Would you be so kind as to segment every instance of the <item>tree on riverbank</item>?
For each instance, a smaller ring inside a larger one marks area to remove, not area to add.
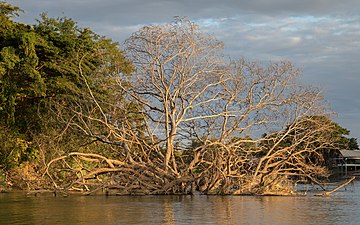
[[[332,114],[325,103],[320,89],[302,85],[299,80],[300,70],[289,61],[273,62],[265,64],[244,59],[230,60],[222,55],[223,43],[211,35],[202,32],[199,26],[186,19],[177,19],[171,24],[144,26],[125,41],[124,52],[119,50],[117,44],[93,33],[90,29],[77,27],[75,22],[66,18],[52,19],[43,15],[36,25],[30,26],[8,20],[17,10],[13,7],[5,16],[9,25],[0,36],[4,41],[0,43],[1,103],[0,115],[5,132],[0,134],[0,139],[9,140],[1,149],[1,164],[19,169],[29,161],[35,161],[40,174],[35,180],[45,180],[47,184],[60,191],[81,190],[89,193],[104,189],[115,189],[118,194],[188,194],[197,191],[206,194],[263,194],[288,192],[296,179],[308,179],[316,182],[329,174],[322,162],[321,154],[324,149],[333,148],[343,135],[329,135],[336,133],[336,126],[328,119]],[[2,4],[4,10],[12,6]],[[270,135],[259,136],[264,132]]]

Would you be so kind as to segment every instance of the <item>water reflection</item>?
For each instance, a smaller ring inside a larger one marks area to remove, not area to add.
[[[333,196],[325,198],[312,196],[304,197],[265,197],[243,196],[116,196],[105,197],[101,196],[72,196],[67,198],[46,196],[36,197],[28,197],[22,193],[0,194],[0,224],[131,224],[162,224],[166,225],[183,224],[310,224],[322,225],[335,224],[360,224],[360,220],[357,216],[360,201],[359,188],[360,183],[356,183],[353,190],[335,192]]]
[[[175,219],[173,203],[168,199],[164,199],[163,207],[164,213],[163,219],[164,218],[163,224],[166,225],[171,225],[175,224]]]

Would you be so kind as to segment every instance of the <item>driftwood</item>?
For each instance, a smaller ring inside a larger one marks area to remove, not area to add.
[[[75,152],[71,152],[64,156],[59,157],[50,161],[47,165],[45,173],[52,180],[56,190],[65,192],[72,191],[79,191],[86,195],[92,194],[102,190],[107,194],[110,189],[115,190],[115,194],[124,195],[163,194],[172,194],[187,193],[188,183],[193,182],[194,177],[186,175],[179,177],[170,172],[167,172],[151,161],[141,162],[130,161],[113,160],[97,154]],[[64,173],[61,178],[55,174]],[[68,163],[72,160],[72,164]]]
[[[105,194],[126,195],[183,194],[192,194],[198,191],[203,194],[249,194],[261,195],[268,193],[280,193],[280,195],[287,195],[292,193],[288,189],[291,182],[287,184],[289,174],[273,176],[266,175],[262,181],[259,179],[254,183],[251,182],[253,177],[251,175],[241,174],[241,172],[251,170],[251,168],[243,167],[246,163],[229,152],[223,152],[225,158],[228,153],[232,161],[227,164],[221,160],[214,160],[213,150],[205,148],[200,148],[193,152],[188,152],[189,154],[194,153],[193,157],[183,154],[182,159],[178,161],[179,168],[177,173],[163,169],[163,164],[156,156],[148,157],[140,157],[134,154],[133,160],[126,158],[110,159],[98,154],[76,152],[72,152],[54,159],[48,163],[44,174],[48,176],[54,185],[54,192],[64,193],[76,191],[85,195],[89,195],[101,192]],[[331,194],[334,190],[325,195]],[[35,191],[35,195],[40,194]]]
[[[317,194],[314,196],[328,196],[334,192],[345,186],[349,184],[354,180],[357,178],[354,176],[342,184],[330,191],[323,192],[323,193]]]

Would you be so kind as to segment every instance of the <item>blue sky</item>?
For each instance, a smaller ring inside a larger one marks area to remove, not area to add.
[[[175,16],[187,17],[196,22],[207,32],[214,34],[217,38],[225,43],[225,53],[234,58],[243,56],[250,59],[262,61],[290,60],[303,70],[302,82],[323,88],[326,97],[332,108],[339,115],[333,119],[344,127],[350,129],[352,137],[360,139],[360,1],[356,0],[233,0],[97,0],[9,0],[8,3],[19,6],[26,12],[18,19],[23,22],[33,24],[41,12],[47,12],[49,16],[54,17],[68,16],[72,18],[82,26],[87,26],[96,32],[121,43],[135,31],[144,25],[171,22]]]

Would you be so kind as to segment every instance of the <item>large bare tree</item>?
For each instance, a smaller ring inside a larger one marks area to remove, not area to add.
[[[327,111],[321,94],[321,90],[301,85],[298,79],[301,71],[288,61],[265,64],[250,62],[244,59],[227,61],[221,54],[222,44],[212,36],[202,32],[197,25],[187,20],[179,20],[172,24],[144,27],[132,35],[126,42],[127,55],[133,60],[136,72],[129,82],[133,84],[132,88],[125,90],[144,107],[144,113],[148,119],[149,136],[156,136],[165,143],[164,168],[178,175],[181,168],[189,170],[201,168],[197,175],[204,190],[212,193],[226,184],[231,188],[223,191],[230,192],[235,183],[229,179],[234,177],[238,188],[239,180],[248,187],[248,191],[255,191],[254,187],[264,186],[264,177],[271,175],[270,168],[276,167],[277,174],[282,174],[280,168],[309,177],[314,173],[318,175],[325,171],[315,169],[310,173],[305,173],[316,164],[309,165],[303,160],[299,163],[291,164],[288,160],[301,159],[307,153],[316,151],[316,148],[298,148],[300,140],[285,148],[278,148],[279,144],[301,126],[298,122],[313,115],[326,115]],[[196,140],[198,148],[194,150],[191,162],[186,166],[177,165],[175,146],[189,145],[189,140]],[[315,133],[326,133],[326,126],[319,126],[313,129],[303,130],[301,144],[308,137],[313,137]],[[331,145],[331,139],[321,138],[322,145]],[[277,131],[277,136],[271,135],[260,137],[260,133],[273,133]],[[272,147],[267,145],[265,150],[264,142],[273,143]],[[292,156],[288,159],[278,160],[282,157],[286,158],[288,154]],[[243,181],[240,177],[247,177]]]
[[[171,24],[146,26],[134,33],[125,43],[125,52],[134,65],[134,71],[131,76],[120,76],[116,83],[126,96],[121,100],[133,106],[121,111],[114,105],[112,114],[101,110],[100,104],[96,106],[102,118],[89,117],[83,112],[77,114],[83,119],[79,127],[85,127],[84,131],[92,131],[91,121],[102,124],[102,129],[107,129],[105,138],[97,136],[100,141],[118,146],[124,155],[116,160],[107,159],[99,155],[86,155],[72,152],[72,157],[78,157],[82,160],[96,162],[100,168],[85,175],[74,183],[78,184],[100,174],[115,174],[107,184],[117,186],[120,193],[126,194],[139,192],[147,194],[188,193],[197,190],[209,194],[263,194],[281,191],[288,191],[293,177],[308,179],[317,182],[317,178],[328,175],[321,163],[321,151],[332,146],[337,139],[328,134],[334,129],[333,123],[318,118],[325,118],[330,115],[320,89],[302,85],[299,81],[300,70],[290,62],[285,61],[265,64],[244,59],[230,60],[222,56],[223,43],[211,35],[205,33],[194,23],[185,19],[178,19]],[[49,168],[61,160],[56,159],[49,164]],[[96,95],[92,99],[96,103]]]

